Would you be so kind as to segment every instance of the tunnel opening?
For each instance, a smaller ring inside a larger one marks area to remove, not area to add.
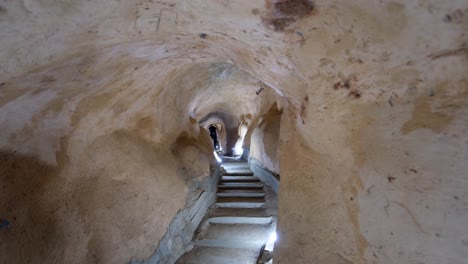
[[[230,251],[235,250],[241,256],[253,260],[245,263],[268,263],[272,257],[276,236],[279,182],[279,164],[271,165],[278,162],[279,132],[282,109],[288,103],[279,96],[277,92],[246,71],[241,70],[234,65],[227,63],[205,64],[190,70],[197,72],[192,77],[209,75],[206,80],[215,83],[191,95],[188,111],[210,138],[210,145],[214,156],[221,168],[219,179],[217,183],[214,203],[195,233],[197,234],[193,242],[195,246],[181,257],[177,263],[192,263],[189,261],[197,261],[211,264],[213,254],[223,255],[223,261],[218,260],[212,263],[229,263],[238,256]],[[184,79],[193,73],[181,75]],[[262,93],[256,93],[260,88]]]
[[[220,206],[232,206],[232,195],[264,195],[256,176],[268,173],[281,182],[278,230],[275,258],[280,263],[446,263],[466,263],[468,238],[464,230],[468,224],[467,195],[468,85],[467,35],[468,1],[345,1],[277,0],[255,1],[121,1],[117,6],[110,1],[31,0],[27,1],[0,1],[0,58],[0,151],[6,155],[0,160],[0,221],[0,263],[126,263],[150,258],[156,248],[162,253],[147,263],[170,263],[187,249],[195,228],[209,205],[215,203],[220,182]],[[214,158],[215,148],[209,131],[212,124],[222,124],[217,134],[221,157],[242,154],[241,159],[221,161],[224,172]],[[247,197],[249,206],[262,206],[262,197]],[[229,171],[251,173],[255,175],[220,175]],[[244,197],[236,196],[236,207]],[[253,214],[262,208],[248,208]],[[217,215],[212,217],[236,217],[232,215]],[[212,119],[197,123],[212,114]]]
[[[97,217],[110,209],[115,201],[120,201],[120,212],[135,212],[136,206],[143,217],[136,218],[136,213],[118,220],[118,227],[130,222],[150,220],[149,227],[157,231],[143,239],[160,242],[153,255],[172,259],[185,250],[190,236],[204,216],[199,208],[210,204],[209,195],[214,195],[214,208],[221,207],[220,215],[214,215],[210,218],[225,217],[232,220],[251,221],[252,226],[262,224],[259,231],[262,236],[262,241],[233,229],[233,237],[255,242],[255,253],[266,241],[275,227],[277,196],[253,170],[248,162],[250,145],[249,130],[254,128],[271,103],[281,100],[276,92],[259,82],[259,79],[229,63],[204,63],[185,67],[176,76],[172,76],[164,88],[143,90],[135,96],[135,89],[120,90],[110,85],[101,91],[76,99],[77,104],[73,122],[79,132],[59,141],[62,145],[73,144],[72,161],[82,165],[77,173],[79,179],[72,182],[70,187],[78,189],[72,194],[78,198],[77,206],[82,214]],[[222,161],[221,165],[225,168],[215,191],[211,190],[213,161],[212,152],[217,148],[209,132],[216,132],[220,155],[233,158]],[[105,243],[108,232],[92,225],[92,217],[86,224],[86,231],[95,233],[95,244]],[[113,244],[105,247],[98,255],[98,262],[111,258]],[[158,201],[166,212],[155,217],[157,209],[147,205],[146,198]],[[186,229],[178,221],[178,215],[190,214],[192,227]],[[133,199],[120,200],[121,193],[131,192]],[[58,157],[65,156],[60,162],[68,162],[68,156],[59,152]],[[106,118],[108,111],[112,112],[118,119]],[[78,133],[89,133],[90,137],[83,140]],[[91,192],[86,191],[79,186],[94,186]],[[145,255],[152,249],[147,242]],[[125,255],[119,254],[114,259],[125,259]],[[119,234],[120,229],[114,226],[116,232],[122,237],[127,234]],[[259,87],[264,88],[260,94],[255,94]],[[160,219],[164,220],[164,226],[157,223]],[[111,223],[111,217],[107,217],[105,223]],[[130,178],[134,170],[139,174]],[[169,203],[166,199],[169,195],[173,198]],[[139,246],[138,242],[132,242],[131,246]],[[85,258],[93,258],[91,251]],[[185,241],[173,245],[173,241]],[[165,249],[172,246],[171,253]],[[196,213],[197,218],[191,215],[192,211]],[[174,227],[165,228],[174,222]],[[195,85],[193,79],[199,80]],[[92,106],[94,112],[88,111]]]
[[[233,156],[233,147],[237,139],[237,129],[238,121],[235,115],[223,110],[217,110],[206,115],[199,120],[199,125],[208,132],[212,141],[212,145],[214,150],[218,155],[223,156]]]
[[[210,137],[211,137],[213,144],[214,150],[218,153],[222,152],[222,147],[221,147],[218,135],[218,127],[215,125],[210,125],[209,128]]]
[[[277,238],[276,230],[278,215],[279,169],[278,158],[282,110],[277,102],[270,105],[263,105],[264,110],[254,115],[247,114],[235,118],[235,113],[224,111],[215,111],[205,116],[199,121],[200,127],[205,129],[210,135],[211,142],[217,158],[217,146],[221,145],[219,138],[223,135],[228,139],[226,145],[232,146],[232,152],[222,156],[219,161],[221,168],[220,178],[217,187],[215,203],[206,217],[208,219],[197,228],[197,236],[194,242],[195,246],[178,259],[177,263],[211,263],[213,254],[218,255],[218,259],[213,263],[230,263],[235,259],[252,259],[248,263],[272,263],[274,248]],[[224,134],[229,124],[231,135]]]

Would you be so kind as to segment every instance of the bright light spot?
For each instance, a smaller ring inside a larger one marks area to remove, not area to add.
[[[272,232],[270,235],[265,247],[265,250],[272,251],[273,251],[275,242],[277,240],[277,236],[276,232]]]
[[[276,241],[277,237],[277,236],[276,232],[273,232],[270,236],[268,242],[269,243],[274,243]]]
[[[222,160],[218,155],[215,150],[213,153],[217,161],[220,163],[222,162]]]
[[[241,145],[236,145],[234,149],[233,147],[234,155],[237,156],[242,156],[243,152],[243,149]]]

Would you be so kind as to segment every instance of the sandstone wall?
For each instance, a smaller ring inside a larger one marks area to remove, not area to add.
[[[145,259],[152,254],[177,211],[191,205],[213,160],[209,136],[197,125],[200,119],[220,109],[234,116],[250,129],[245,144],[264,165],[281,174],[279,232],[275,262],[282,263],[462,263],[467,259],[468,194],[467,171],[468,125],[467,58],[468,4],[464,0],[443,1],[314,1],[167,1],[35,1],[2,1],[0,11],[0,60],[0,149],[2,153],[1,171],[0,216],[12,222],[9,228],[0,230],[0,260],[7,262],[91,262],[124,263],[132,259]],[[261,124],[262,118],[275,102],[282,113],[279,127],[277,121]],[[276,163],[271,138],[276,138],[278,126],[280,140]]]

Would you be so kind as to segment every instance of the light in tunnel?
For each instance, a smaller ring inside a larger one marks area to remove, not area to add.
[[[237,156],[242,156],[243,152],[243,149],[241,145],[237,145],[237,143],[234,149],[233,147],[234,155]]]
[[[272,244],[276,241],[277,237],[277,236],[276,232],[272,232],[274,233],[271,233],[268,241],[269,245],[271,242]]]
[[[266,243],[265,250],[272,251],[273,251],[275,242],[277,240],[277,236],[276,231],[275,231],[271,233],[267,242]]]
[[[221,163],[222,161],[222,160],[218,155],[216,151],[213,152],[213,153],[218,163]]]
[[[233,151],[234,156],[242,156],[243,154],[243,144],[245,136],[248,130],[248,127],[245,125],[240,125],[239,128],[239,137],[234,146]]]

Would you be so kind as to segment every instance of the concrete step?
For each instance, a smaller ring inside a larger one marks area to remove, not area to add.
[[[252,176],[255,174],[251,171],[247,170],[227,170],[221,174],[224,176]]]
[[[227,165],[229,166],[223,165],[222,168],[226,171],[234,170],[235,172],[235,170],[246,171],[251,171],[249,165]]]
[[[262,183],[222,183],[218,185],[218,189],[262,189],[264,186],[264,184]]]
[[[243,162],[239,161],[235,161],[231,162],[223,163],[221,166],[225,168],[229,168],[242,167],[250,168],[250,166],[248,162],[242,161]]]
[[[220,198],[223,197],[233,197],[237,198],[242,197],[248,198],[265,197],[265,193],[263,191],[261,192],[248,192],[241,191],[237,192],[219,192],[215,195]],[[227,190],[230,191],[232,190]]]
[[[250,202],[259,203],[263,203],[265,202],[265,198],[263,197],[238,197],[235,196],[231,197],[217,197],[216,201],[217,203],[236,202]]]
[[[221,165],[223,169],[227,171],[232,170],[250,171],[251,171],[250,168],[249,164],[246,162],[231,162],[233,163],[229,163],[223,164]]]
[[[176,263],[183,264],[256,264],[261,249],[276,227],[274,214],[266,204],[266,193],[263,189],[264,185],[259,178],[254,176],[247,162],[237,159],[223,158],[223,172],[218,185],[217,195],[215,206],[206,216],[206,221],[197,233],[193,249],[182,256]]]
[[[265,207],[265,203],[263,202],[216,202],[215,205],[218,208],[261,208]]]
[[[244,164],[248,163],[247,161],[239,159],[234,159],[227,157],[221,156],[223,157],[219,157],[223,159],[222,164],[220,165],[224,165],[239,164]]]
[[[250,168],[245,166],[231,166],[227,167],[223,166],[223,170],[226,172],[233,172],[237,171],[244,172],[251,172]]]
[[[223,248],[238,249],[256,250],[262,247],[265,242],[267,241],[258,240],[246,241],[238,240],[240,241],[220,240],[203,239],[195,242],[195,245],[201,247]]]
[[[272,227],[269,225],[247,224],[211,224],[201,240],[196,241],[195,245],[199,246],[228,248],[249,249],[258,249],[262,247],[262,245],[266,243],[272,231]]]
[[[216,208],[213,212],[209,214],[209,217],[267,217],[272,216],[267,214],[267,212],[265,208]]]
[[[272,227],[268,225],[248,224],[210,224],[210,225],[202,240],[216,240],[220,242],[225,241],[236,241],[240,243],[248,241],[261,241],[263,245],[268,239],[272,231]],[[230,247],[235,248],[235,246],[227,246]],[[240,247],[243,248],[248,248],[246,247]]]
[[[239,158],[227,156],[221,156],[222,160],[223,158],[223,163],[221,164],[225,165],[223,164],[238,163],[248,163],[247,161]]]
[[[239,190],[233,189],[223,188],[219,188],[217,192],[218,194],[223,193],[258,193],[265,194],[264,190],[262,189],[243,189]]]
[[[272,223],[272,217],[245,217],[241,216],[237,217],[233,216],[227,216],[225,217],[216,217],[210,218],[208,219],[208,223],[213,224],[253,224],[264,225],[268,225]]]
[[[257,177],[251,176],[222,176],[221,178],[221,182],[258,182],[261,180]]]
[[[226,169],[231,169],[242,168],[246,168],[250,170],[250,165],[246,162],[234,162],[236,163],[232,163],[222,164],[221,166]]]
[[[176,263],[179,264],[224,264],[228,263],[231,264],[256,264],[259,253],[259,249],[257,250],[236,249],[230,248],[208,247],[203,247],[195,246],[192,250],[183,255]]]

